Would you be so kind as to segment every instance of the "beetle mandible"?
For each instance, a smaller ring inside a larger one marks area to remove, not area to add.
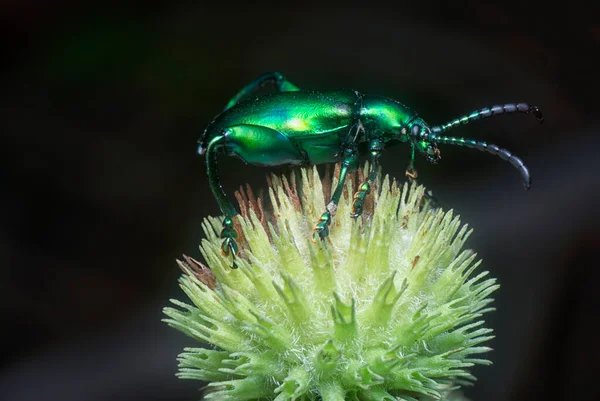
[[[500,105],[481,109],[442,125],[431,127],[412,110],[399,102],[382,96],[366,95],[350,89],[327,91],[302,91],[277,71],[261,75],[237,93],[207,127],[199,140],[198,153],[205,156],[209,184],[222,213],[225,217],[220,235],[222,241],[221,250],[224,256],[232,256],[233,268],[237,267],[235,258],[238,248],[232,220],[238,213],[227,197],[220,183],[217,166],[217,154],[222,153],[236,156],[249,164],[266,166],[289,165],[299,166],[341,162],[340,175],[337,185],[326,208],[313,229],[313,240],[327,238],[331,221],[341,196],[347,174],[357,170],[359,163],[359,144],[367,144],[370,167],[367,179],[353,196],[352,217],[358,217],[362,214],[364,201],[376,176],[379,156],[385,148],[397,143],[409,143],[411,155],[406,174],[410,181],[418,176],[414,167],[415,153],[421,153],[431,164],[440,161],[439,144],[465,146],[489,153],[511,163],[521,174],[525,188],[529,188],[531,181],[528,169],[519,158],[507,150],[483,141],[441,135],[451,128],[490,116],[517,112],[532,114],[542,123],[543,117],[538,107],[524,103]],[[274,84],[278,92],[260,96],[254,94],[266,84]]]

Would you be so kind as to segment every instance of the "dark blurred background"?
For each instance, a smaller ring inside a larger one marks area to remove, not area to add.
[[[45,2],[1,2],[2,65],[0,92],[2,137],[0,219],[0,298],[2,307],[0,400],[195,400],[201,383],[175,379],[177,353],[194,342],[159,321],[170,297],[185,299],[175,283],[180,273],[174,261],[184,253],[198,258],[202,217],[220,213],[207,185],[203,159],[196,155],[196,141],[203,128],[241,86],[265,71],[280,71],[301,87],[311,89],[351,87],[363,92],[386,95],[413,107],[431,124],[440,124],[479,107],[522,101],[538,104],[546,118],[541,126],[530,116],[514,115],[477,122],[452,133],[483,139],[507,148],[525,160],[534,178],[530,192],[524,191],[517,171],[501,159],[467,149],[443,146],[441,164],[434,166],[418,159],[420,178],[447,207],[452,207],[476,230],[469,243],[503,287],[496,293],[496,312],[488,315],[488,324],[496,330],[492,366],[475,368],[479,381],[465,392],[473,401],[538,400],[554,397],[571,400],[597,400],[598,320],[599,185],[598,86],[600,26],[588,4],[572,2],[554,6],[549,3],[453,1],[450,6],[428,2],[348,3],[301,2],[275,5],[187,2],[144,3],[131,1]],[[234,159],[221,162],[223,182],[229,193],[246,181],[264,187],[266,169],[246,166]],[[402,179],[409,151],[399,147],[383,155],[383,170]]]

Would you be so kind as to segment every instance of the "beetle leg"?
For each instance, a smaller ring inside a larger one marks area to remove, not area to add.
[[[352,208],[351,217],[356,218],[363,214],[364,201],[366,197],[370,192],[371,188],[370,185],[375,182],[377,176],[378,160],[383,148],[381,142],[377,139],[370,141],[370,164],[369,173],[366,181],[360,186],[358,191],[354,194]]]
[[[223,241],[221,245],[221,251],[224,256],[232,256],[232,268],[238,268],[235,260],[238,250],[238,246],[235,240],[237,234],[233,226],[233,222],[232,218],[237,214],[237,212],[226,196],[220,182],[218,171],[216,155],[217,150],[225,145],[225,135],[219,135],[212,139],[207,148],[206,154],[207,170],[209,180],[209,184],[221,211],[225,216],[223,223],[223,229],[221,230],[220,237]]]
[[[235,269],[238,267],[235,259],[238,251],[238,246],[235,240],[237,238],[237,234],[233,226],[233,220],[229,217],[225,217],[223,223],[223,227],[220,233],[220,238],[224,240],[221,245],[221,252],[223,256],[227,256],[231,255],[232,259],[232,268]]]
[[[295,85],[290,82],[279,72],[272,72],[263,74],[248,84],[237,93],[227,104],[224,110],[231,108],[239,102],[250,96],[258,90],[268,83],[275,84],[279,92],[284,92],[299,91],[300,89]]]
[[[410,158],[409,164],[405,172],[405,174],[410,182],[411,182],[417,178],[418,174],[415,168],[414,169],[415,153],[415,145],[411,143],[411,160]]]
[[[234,207],[228,200],[219,180],[216,155],[218,149],[225,148],[228,154],[237,156],[249,164],[266,165],[299,164],[305,162],[304,156],[299,152],[289,138],[277,131],[267,127],[240,124],[228,127],[210,141],[206,151],[207,169],[210,187],[221,210],[225,217],[220,237],[223,241],[221,246],[221,250],[224,256],[233,256],[233,268],[236,268],[235,257],[238,251],[238,246],[235,240],[237,234],[233,226],[233,217],[238,214]]]
[[[320,216],[319,220],[315,225],[313,229],[313,242],[316,242],[317,237],[323,239],[329,235],[329,227],[332,218],[335,214],[345,183],[347,173],[356,171],[358,167],[358,154],[355,143],[344,149],[344,157],[340,171],[340,176],[336,187],[330,201],[327,205],[327,210]]]
[[[294,165],[298,165],[308,162],[307,158],[298,148],[289,137],[274,129],[258,125],[240,124],[227,127],[224,132],[226,139],[226,146],[227,154],[237,156],[245,162],[253,165],[272,166],[276,166],[289,164]]]

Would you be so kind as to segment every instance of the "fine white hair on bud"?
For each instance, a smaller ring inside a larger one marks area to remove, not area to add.
[[[326,209],[326,200],[337,183],[337,178],[321,178],[316,168],[294,170],[289,176],[270,176],[267,202],[256,198],[250,189],[236,193],[242,213],[235,220],[241,250],[237,269],[231,269],[231,259],[221,255],[220,235],[222,218],[210,217],[203,221],[205,235],[200,248],[206,265],[187,257],[177,263],[184,271],[179,284],[190,301],[171,300],[175,307],[164,308],[165,322],[191,337],[197,347],[186,348],[179,358],[179,377],[207,382],[204,398],[208,400],[314,400],[333,401],[354,400],[375,401],[392,400],[461,399],[460,386],[471,384],[474,378],[468,370],[475,364],[491,364],[479,355],[491,349],[481,345],[493,337],[481,318],[484,313],[492,310],[490,294],[500,287],[485,272],[476,272],[479,262],[474,251],[462,249],[471,232],[453,212],[432,208],[422,186],[405,184],[401,186],[387,176],[373,185],[362,218],[351,218],[353,188],[365,177],[368,166],[351,176],[331,224],[329,237],[322,241],[312,242],[313,225]]]

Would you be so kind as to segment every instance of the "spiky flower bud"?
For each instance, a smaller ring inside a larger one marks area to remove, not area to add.
[[[231,260],[221,255],[219,234],[221,219],[209,218],[202,223],[207,237],[201,243],[201,252],[209,268],[191,259],[178,261],[184,272],[179,283],[192,304],[171,300],[178,308],[165,308],[166,322],[199,342],[211,344],[210,348],[186,348],[179,358],[179,377],[208,382],[205,398],[223,400],[363,400],[368,401],[461,398],[455,390],[475,379],[468,371],[475,364],[490,364],[476,355],[489,351],[482,343],[491,338],[491,330],[483,327],[482,314],[491,310],[489,295],[498,288],[494,279],[485,278],[487,272],[474,275],[476,254],[462,247],[471,233],[452,212],[432,209],[424,201],[424,188],[416,185],[399,187],[387,177],[375,187],[361,219],[351,219],[352,179],[347,181],[347,189],[331,225],[328,239],[314,243],[311,239],[313,225],[325,209],[325,200],[337,180],[321,179],[316,169],[301,169],[301,177],[272,176],[269,189],[271,212],[267,214],[252,194],[237,193],[243,214],[237,220],[242,256],[238,259],[239,269],[230,269]]]

